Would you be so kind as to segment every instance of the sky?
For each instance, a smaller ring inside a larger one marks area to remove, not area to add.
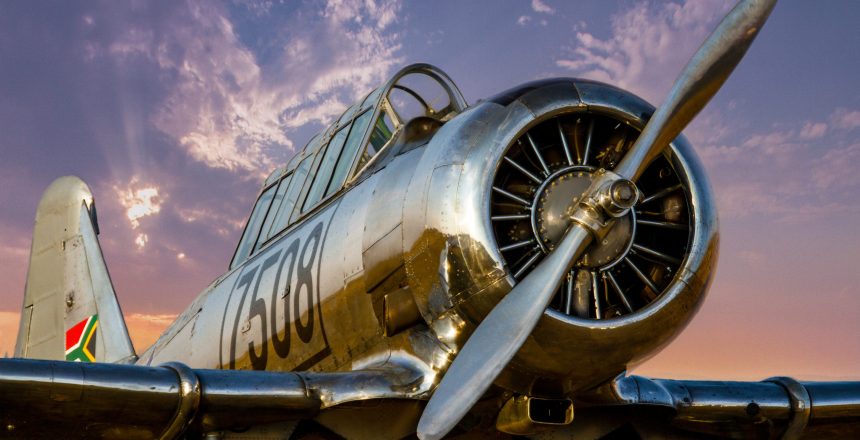
[[[471,103],[527,81],[562,76],[590,78],[614,84],[659,104],[683,65],[732,5],[723,1],[558,1],[394,2],[387,0],[270,1],[255,0],[0,2],[0,354],[13,352],[35,211],[41,192],[57,177],[74,173],[90,184],[97,200],[103,252],[139,353],[210,282],[226,269],[263,178],[354,101],[406,64],[426,61],[447,71]],[[710,292],[698,316],[673,344],[634,372],[665,377],[757,380],[778,374],[807,379],[860,379],[860,172],[860,55],[860,3],[852,1],[813,2],[782,0],[730,80],[685,132],[703,161],[716,195],[721,229],[720,261]]]

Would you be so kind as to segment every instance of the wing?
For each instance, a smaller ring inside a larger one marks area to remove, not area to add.
[[[192,369],[182,364],[170,363],[158,367],[3,358],[0,362],[0,420],[5,428],[0,435],[13,438],[176,438],[222,431],[242,431],[255,426],[314,418],[322,412],[349,402],[385,399],[426,400],[432,377],[417,369],[389,364],[360,371],[332,373],[272,372]],[[577,409],[573,423],[565,426],[553,422],[546,400],[528,398],[511,400],[515,405],[493,406],[488,415],[495,418],[495,429],[470,432],[473,437],[481,432],[503,439],[497,428],[509,434],[534,438],[696,438],[708,437],[755,438],[857,438],[860,433],[860,382],[800,382],[787,378],[775,378],[760,382],[685,381],[620,376],[613,381],[577,396],[572,404]]]
[[[174,439],[187,434],[202,434],[226,430],[245,430],[254,426],[312,418],[322,411],[348,402],[373,399],[413,399],[426,395],[430,382],[423,372],[390,364],[359,371],[328,373],[306,373],[192,369],[180,363],[169,363],[159,367],[24,359],[1,359],[0,364],[0,420],[5,428],[0,435],[15,438],[148,438]]]
[[[605,436],[635,434],[643,438],[699,438],[703,437],[734,438],[858,438],[860,434],[860,382],[801,382],[785,377],[774,377],[760,382],[696,381],[653,379],[636,376],[620,376],[612,382],[576,397],[577,420],[565,429],[576,438],[601,438]]]

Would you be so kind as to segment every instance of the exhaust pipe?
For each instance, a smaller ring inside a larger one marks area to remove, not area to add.
[[[526,435],[533,434],[545,427],[567,425],[573,421],[574,413],[572,401],[568,399],[550,399],[525,396],[512,396],[503,406],[497,418],[496,427],[499,431],[514,435]]]

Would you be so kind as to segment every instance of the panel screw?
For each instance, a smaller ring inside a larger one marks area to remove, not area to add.
[[[751,417],[754,417],[758,415],[760,411],[760,408],[758,404],[754,402],[752,402],[747,405],[746,410],[747,415]]]

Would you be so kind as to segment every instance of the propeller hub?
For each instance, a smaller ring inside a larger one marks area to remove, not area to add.
[[[617,209],[624,210],[630,209],[636,203],[638,196],[636,187],[631,181],[624,179],[613,182],[611,185],[609,194],[611,198],[612,203]]]
[[[571,216],[581,198],[593,182],[595,168],[586,166],[572,166],[550,175],[537,191],[532,213],[533,229],[539,244],[544,252],[551,252],[563,237],[571,222]],[[615,265],[628,253],[632,245],[635,232],[635,220],[633,210],[616,219],[615,223],[604,237],[599,241],[595,241],[581,259],[576,263],[577,267],[591,269],[606,269]],[[621,201],[636,200],[635,187],[631,190],[628,186],[622,184],[611,187],[611,196]]]

